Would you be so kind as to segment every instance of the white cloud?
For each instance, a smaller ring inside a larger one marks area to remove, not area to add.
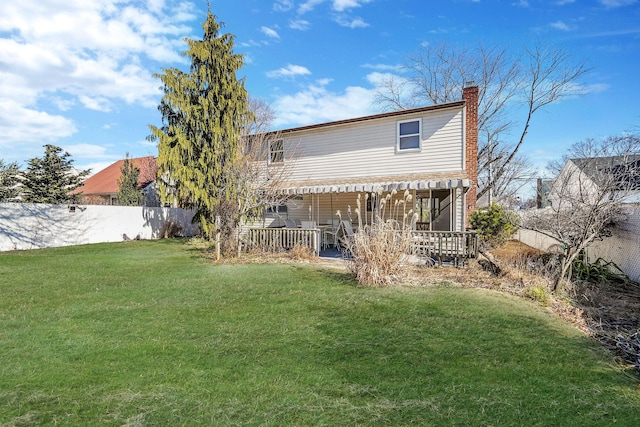
[[[109,112],[111,109],[110,103],[108,99],[104,97],[99,96],[97,97],[93,97],[81,94],[78,97],[83,106],[88,109],[98,111],[105,112]]]
[[[326,0],[307,0],[299,6],[298,11],[299,14],[304,14],[311,11],[318,5],[324,2]]]
[[[195,19],[193,3],[185,1],[176,3],[159,0],[148,0],[144,2],[124,2],[120,0],[23,0],[16,2],[0,2],[0,52],[0,89],[2,109],[0,119],[2,125],[3,143],[52,142],[76,133],[74,122],[58,114],[79,106],[88,109],[107,112],[120,102],[150,107],[156,106],[159,99],[159,83],[151,74],[167,63],[185,63],[179,52],[185,48],[182,37],[190,35],[191,29],[187,24]],[[11,115],[5,117],[7,104],[12,106]]]
[[[384,81],[395,80],[401,77],[391,73],[384,73],[374,72],[366,75],[366,80],[370,83],[375,87],[384,86]]]
[[[607,92],[610,88],[610,85],[605,83],[594,83],[592,84],[576,86],[572,92],[582,95],[587,94]]]
[[[608,8],[614,8],[628,6],[637,3],[637,0],[600,0],[601,4]]]
[[[370,26],[365,21],[358,17],[353,19],[348,18],[342,15],[338,15],[333,20],[343,27],[353,28],[351,29],[360,28],[364,28]]]
[[[279,12],[286,12],[292,9],[293,7],[293,1],[291,0],[276,0],[273,5],[273,9]]]
[[[107,149],[106,147],[97,145],[84,143],[79,144],[65,145],[62,148],[71,154],[73,158],[84,159],[86,158],[91,159],[112,159],[117,160],[119,156],[109,155],[106,153]]]
[[[567,24],[562,21],[557,21],[550,24],[549,24],[552,28],[563,31],[571,31],[572,28]]]
[[[116,161],[121,159],[121,157],[115,157],[109,161],[87,162],[89,163],[78,162],[74,162],[74,168],[79,171],[81,170],[85,170],[89,169],[90,171],[89,177],[101,171],[112,164]],[[74,153],[67,150],[74,158]]]
[[[310,28],[310,24],[308,21],[299,19],[297,20],[290,21],[289,28],[303,31],[308,29]]]
[[[18,145],[34,144],[41,146],[42,144],[54,142],[59,139],[70,136],[77,132],[75,124],[69,119],[59,115],[55,115],[51,114],[21,105],[12,100],[0,98],[0,136],[0,147],[14,147]]]
[[[264,26],[262,26],[260,30],[264,34],[268,37],[276,39],[279,39],[280,37],[278,33],[274,29]]]
[[[375,90],[356,86],[347,87],[343,93],[335,93],[327,90],[325,86],[317,83],[300,92],[278,98],[273,105],[277,116],[274,125],[279,126],[285,126],[289,127],[319,123],[368,115],[377,112],[372,108]]]
[[[312,73],[306,67],[298,65],[289,64],[287,67],[281,68],[277,70],[271,71],[266,73],[268,77],[273,78],[279,78],[286,77],[286,78],[305,75],[309,75]]]
[[[331,0],[331,6],[332,10],[339,12],[360,7],[364,4],[369,3],[373,0]],[[298,14],[303,14],[311,11],[320,4],[325,2],[327,0],[307,0],[300,5],[298,9]]]
[[[333,0],[333,9],[340,12],[345,10],[362,6],[362,4],[368,3],[372,0]]]
[[[514,3],[511,4],[514,6],[522,7],[524,8],[528,8],[530,5],[528,1],[526,0],[519,0],[518,2]]]
[[[400,71],[404,67],[401,65],[377,64],[371,64],[367,63],[362,65],[363,68],[365,68],[382,71]]]
[[[74,100],[72,99],[65,99],[58,97],[52,97],[51,101],[52,101],[54,105],[56,105],[59,110],[63,111],[67,111],[71,109],[76,104]]]

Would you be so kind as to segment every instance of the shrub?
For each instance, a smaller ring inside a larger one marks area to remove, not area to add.
[[[518,229],[519,219],[514,213],[509,211],[504,207],[493,202],[488,208],[474,211],[469,218],[472,228],[479,234],[481,241],[486,248],[494,248],[503,245],[507,240],[511,238]]]
[[[547,306],[549,305],[551,300],[551,296],[548,290],[541,286],[531,286],[525,290],[525,295],[530,298],[541,303],[542,305]]]
[[[612,261],[608,262],[601,258],[596,259],[594,262],[589,262],[588,258],[585,252],[581,251],[572,263],[572,279],[577,280],[587,281],[595,283],[604,282],[621,283],[625,283],[630,280],[619,267],[619,266]]]
[[[409,192],[405,191],[403,199],[393,200],[393,196],[397,193],[395,190],[382,199],[382,192],[377,192],[380,199],[380,205],[377,213],[372,213],[369,224],[361,209],[361,199],[358,195],[356,212],[358,219],[358,230],[351,239],[344,242],[347,250],[351,257],[348,262],[349,269],[361,286],[387,286],[405,277],[408,271],[406,267],[411,243],[411,226],[416,217],[410,207],[412,198]],[[390,210],[386,208],[392,203]]]
[[[297,244],[293,247],[289,253],[290,258],[296,261],[309,261],[314,260],[317,258],[314,250],[307,246]]]

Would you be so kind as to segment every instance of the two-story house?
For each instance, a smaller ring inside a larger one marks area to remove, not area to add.
[[[413,207],[418,214],[417,229],[439,231],[465,231],[468,215],[476,206],[478,131],[478,87],[464,87],[461,101],[282,130],[268,135],[268,168],[288,168],[281,190],[291,196],[287,204],[269,212],[266,225],[277,226],[293,221],[297,224],[307,221],[317,224],[338,224],[337,210],[341,212],[342,219],[355,219],[355,208],[358,195],[364,193],[385,195],[394,190],[398,191],[400,198],[406,189],[411,193]],[[375,209],[375,197],[369,197],[362,211]]]

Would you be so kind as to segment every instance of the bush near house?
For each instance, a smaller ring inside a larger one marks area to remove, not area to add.
[[[519,219],[515,213],[509,211],[505,207],[493,202],[488,208],[475,210],[470,216],[469,220],[472,227],[479,235],[483,244],[487,248],[494,248],[502,246],[507,240],[511,238],[518,229]]]

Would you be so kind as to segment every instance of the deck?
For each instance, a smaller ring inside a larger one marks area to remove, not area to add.
[[[431,231],[426,231],[414,230],[412,233],[412,255],[422,256],[436,259],[440,266],[444,259],[452,259],[456,265],[462,263],[471,258],[477,258],[478,254],[478,235],[474,232]]]
[[[460,264],[471,258],[478,258],[478,235],[474,232],[431,231],[413,230],[412,235],[412,244],[409,254],[436,260],[440,266],[444,260],[451,259],[456,264]],[[248,228],[244,234],[245,250],[253,250],[257,249],[266,252],[282,252],[290,250],[299,245],[308,247],[317,254],[328,244],[323,241],[322,230],[315,228]]]

